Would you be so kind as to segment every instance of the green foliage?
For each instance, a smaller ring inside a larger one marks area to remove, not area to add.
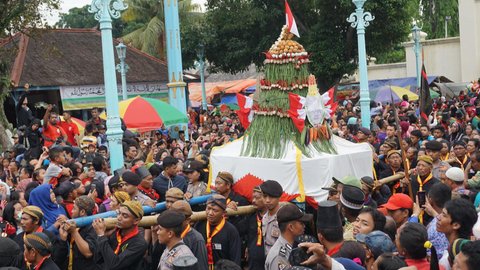
[[[379,54],[375,56],[377,59],[376,63],[379,64],[397,63],[406,61],[406,57],[405,48],[400,44],[396,46],[390,51],[389,51]]]
[[[276,39],[285,20],[283,1],[269,0],[209,0],[204,29],[206,42],[206,55],[214,70],[235,73],[244,70],[252,63],[262,67],[264,56],[262,52],[266,52]],[[353,72],[356,68],[357,48],[356,32],[345,19],[356,9],[350,0],[290,0],[289,3],[294,13],[301,37],[299,41],[311,55],[310,71],[318,78],[320,87],[325,88],[337,82],[344,74]],[[372,56],[381,55],[391,51],[398,44],[406,40],[411,27],[411,19],[417,9],[416,1],[406,0],[368,0],[365,5],[365,10],[371,12],[376,18],[366,30],[366,40],[367,54]]]
[[[188,69],[194,67],[195,61],[198,60],[197,51],[200,44],[205,44],[205,37],[204,28],[205,21],[203,16],[199,17],[194,20],[187,18],[188,22],[182,22],[180,26],[181,35],[182,55],[182,64],[184,69]]]
[[[42,16],[40,6],[44,10],[58,9],[59,5],[59,0],[5,0],[0,2],[0,37],[22,31],[28,28],[33,28],[45,26]]]
[[[94,18],[93,14],[88,11],[90,5],[86,5],[83,7],[78,8],[76,7],[71,9],[66,13],[61,13],[59,22],[57,22],[55,26],[62,28],[92,28],[98,26],[98,21]]]
[[[9,71],[9,67],[5,62],[1,61],[0,64],[0,124],[4,127],[11,128],[11,125],[9,124],[5,115],[5,111],[3,106],[6,99],[9,96],[11,88],[10,76]]]
[[[122,20],[129,24],[136,26],[134,27],[127,27],[123,34],[123,38],[126,43],[149,54],[160,58],[165,59],[166,55],[165,46],[165,30],[163,1],[139,0],[127,0],[129,7],[122,15]],[[182,25],[195,21],[191,18],[196,18],[200,16],[196,11],[199,9],[199,5],[193,4],[191,0],[179,0],[178,4],[179,12],[179,18]]]
[[[423,25],[422,30],[428,34],[427,38],[429,39],[444,38],[445,34],[445,17],[450,15],[451,19],[448,23],[448,36],[450,37],[459,36],[459,21],[458,4],[458,0],[422,0],[421,8],[422,10],[422,16],[420,19],[420,25]]]
[[[281,27],[285,19],[283,8],[283,1],[265,0],[207,0],[208,8],[206,15],[206,22],[204,31],[206,43],[206,56],[215,71],[220,70],[225,72],[234,73],[246,70],[253,61],[258,67],[262,65],[264,58],[263,52],[267,50],[276,39],[280,33]]]
[[[68,11],[68,13],[61,13],[59,22],[55,23],[55,27],[60,28],[99,28],[99,22],[95,19],[93,14],[88,11],[90,5],[86,5],[79,8],[73,8]],[[121,19],[113,19],[112,24],[112,34],[114,38],[120,37],[126,25]]]

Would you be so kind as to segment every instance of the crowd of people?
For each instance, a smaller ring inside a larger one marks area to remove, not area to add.
[[[324,188],[329,198],[313,205],[281,201],[284,189],[275,179],[266,181],[252,189],[251,201],[235,192],[235,180],[231,172],[220,172],[212,178],[212,187],[207,186],[210,149],[240,137],[245,132],[234,111],[225,106],[207,111],[188,110],[190,131],[161,129],[141,134],[129,131],[122,122],[123,138],[124,168],[112,171],[109,167],[110,160],[105,121],[99,117],[102,109],[94,108],[81,135],[69,112],[63,112],[61,120],[54,106],[49,105],[42,120],[34,118],[28,104],[28,97],[22,96],[17,107],[18,132],[13,135],[14,147],[5,150],[1,157],[0,190],[1,208],[0,266],[22,269],[265,269],[450,269],[476,269],[480,261],[480,226],[477,222],[480,199],[477,190],[480,186],[480,99],[475,95],[462,93],[453,100],[436,99],[431,114],[422,122],[416,103],[405,98],[398,104],[371,104],[372,121],[371,128],[361,127],[358,109],[350,99],[340,103],[330,120],[333,133],[352,142],[370,144],[373,154],[372,176],[334,178],[331,186]],[[116,223],[113,227],[102,218],[96,218],[91,225],[77,226],[76,219],[108,211],[117,211]],[[144,206],[154,207],[164,201],[167,209],[160,213],[154,226],[143,225]],[[248,205],[255,205],[255,212],[247,215],[226,214]],[[211,194],[206,202],[195,205],[189,203],[193,198]],[[407,175],[389,183],[380,180],[400,174]],[[193,213],[205,210],[205,218],[197,219]],[[318,178],[319,184],[332,181]]]

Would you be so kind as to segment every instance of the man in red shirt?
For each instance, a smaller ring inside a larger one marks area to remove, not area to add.
[[[91,111],[92,118],[87,121],[97,127],[101,125],[106,126],[106,121],[99,117],[101,112],[99,108],[95,107],[94,106]]]
[[[57,123],[58,123],[58,115],[56,112],[52,111],[53,105],[49,104],[46,111],[43,119],[44,125],[43,132],[44,146],[49,148],[50,147],[60,138],[66,141],[67,139],[66,133],[64,131]]]
[[[73,146],[78,146],[79,132],[77,125],[71,120],[71,113],[67,111],[66,110],[63,114],[63,120],[65,121],[60,121],[59,125],[65,132],[67,136],[67,141]]]

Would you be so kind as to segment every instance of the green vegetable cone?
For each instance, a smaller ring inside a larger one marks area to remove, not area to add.
[[[331,131],[324,122],[325,128],[330,136],[313,140],[308,131],[312,126],[306,119],[303,133],[298,131],[288,113],[290,108],[289,93],[297,94],[303,97],[307,96],[309,88],[308,55],[302,45],[292,39],[293,35],[288,31],[288,27],[284,26],[280,36],[266,54],[265,67],[265,78],[260,81],[260,91],[258,101],[258,107],[255,111],[255,115],[245,135],[242,147],[242,156],[279,159],[285,156],[288,144],[291,140],[302,152],[306,156],[312,156],[311,149],[306,146],[310,143],[317,152],[336,153],[331,141]]]

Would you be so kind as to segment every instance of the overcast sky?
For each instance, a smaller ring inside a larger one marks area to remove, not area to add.
[[[83,6],[91,4],[92,0],[62,0],[61,7],[60,11],[55,11],[51,13],[53,14],[45,14],[45,18],[47,21],[49,25],[54,25],[59,19],[59,13],[67,13],[69,9],[73,8],[74,7],[83,7]],[[193,3],[197,3],[202,5],[203,6],[206,2],[206,0],[193,0]]]

